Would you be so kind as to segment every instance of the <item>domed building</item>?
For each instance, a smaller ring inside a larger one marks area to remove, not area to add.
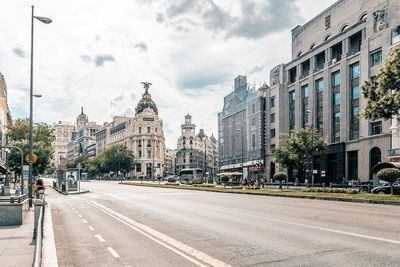
[[[135,109],[135,117],[129,117],[115,116],[112,122],[105,124],[102,131],[97,134],[96,139],[97,146],[96,151],[101,152],[106,148],[112,145],[119,144],[125,145],[132,153],[134,157],[134,162],[135,168],[131,175],[136,177],[155,178],[162,175],[164,170],[164,159],[165,141],[163,129],[163,121],[159,118],[157,104],[152,100],[148,89],[151,84],[147,83],[143,83],[145,91],[142,96]]]

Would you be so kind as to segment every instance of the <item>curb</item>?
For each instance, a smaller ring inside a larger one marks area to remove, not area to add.
[[[44,219],[44,231],[42,249],[42,266],[46,266],[57,267],[58,263],[55,243],[53,225],[51,211],[51,206],[49,202],[47,202],[48,206],[45,212]]]
[[[62,191],[57,188],[52,187],[53,189],[61,194],[66,195],[73,195],[78,194],[89,193],[90,191],[86,189],[79,190],[81,191],[79,192],[69,192],[68,194]]]
[[[261,196],[292,198],[304,199],[323,200],[327,201],[348,202],[358,203],[371,204],[378,204],[389,205],[400,206],[400,202],[380,200],[374,200],[354,199],[340,198],[334,197],[310,196],[286,195],[270,193],[264,193],[262,192],[258,193],[246,191],[245,190],[241,191],[224,191],[212,190],[205,188],[193,187],[189,187],[185,188],[168,186],[163,186],[147,184],[123,183],[124,185],[141,186],[150,187],[163,188],[172,189],[185,190],[202,191],[219,193],[238,194],[254,195]]]

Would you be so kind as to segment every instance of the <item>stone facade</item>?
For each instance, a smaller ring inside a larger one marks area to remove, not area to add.
[[[0,72],[0,144],[2,145],[6,145],[7,143],[6,135],[7,131],[7,127],[10,122],[11,124],[11,115],[9,109],[7,97],[7,88],[5,80],[3,75]],[[6,154],[4,150],[0,150],[0,164],[1,172],[5,171],[4,169],[6,161]]]
[[[225,96],[223,111],[218,114],[219,161],[221,171],[236,171],[243,172],[243,179],[256,179],[263,175],[263,171],[266,135],[264,125],[266,118],[265,108],[266,94],[268,86],[264,85],[257,89],[248,87],[246,76],[238,76],[234,82],[234,91]]]
[[[136,107],[134,117],[124,117],[118,116],[114,117],[112,122],[104,124],[102,128],[97,133],[95,138],[96,144],[97,155],[101,154],[106,148],[114,145],[121,144],[127,147],[133,153],[135,169],[130,175],[140,177],[155,178],[164,174],[164,161],[165,141],[163,129],[163,122],[159,116],[157,107],[148,91],[148,87],[145,86],[145,92]]]
[[[270,150],[287,139],[291,131],[303,127],[314,127],[320,131],[329,144],[328,149],[322,153],[314,153],[314,169],[319,173],[315,175],[315,182],[340,182],[344,179],[351,180],[369,181],[372,177],[372,167],[379,162],[388,161],[388,151],[390,147],[390,121],[379,120],[372,122],[359,117],[359,113],[366,104],[366,100],[361,93],[361,87],[366,80],[374,82],[383,62],[387,57],[392,47],[400,43],[400,2],[395,0],[340,0],[302,26],[298,26],[292,30],[292,61],[275,67],[270,73],[271,87],[267,90],[266,113],[275,114],[275,122],[266,123],[266,132],[275,131],[275,137],[267,138],[266,149],[266,175],[269,179],[277,169],[284,169],[276,164]],[[288,168],[289,180],[294,180],[294,171]],[[321,171],[326,173],[325,177],[321,176]],[[275,105],[271,106],[272,98]]]
[[[176,174],[176,158],[177,150],[175,149],[171,149],[167,148],[165,149],[164,158],[164,176],[172,175]]]
[[[75,128],[75,131],[72,132],[72,135],[67,147],[67,159],[68,163],[72,163],[74,160],[80,156],[88,157],[88,147],[96,143],[96,137],[95,139],[96,133],[103,127],[94,122],[90,122],[87,115],[83,113],[83,108],[81,108],[81,113],[77,116]]]
[[[178,139],[177,144],[177,156],[176,169],[178,174],[182,169],[189,168],[199,168],[203,169],[204,175],[211,176],[215,175],[217,171],[218,157],[218,148],[217,141],[212,134],[211,138],[204,134],[204,129],[200,129],[199,134],[196,134],[196,126],[192,122],[192,118],[188,113],[185,117],[185,123],[181,125],[181,135]]]
[[[72,135],[75,130],[75,129],[74,125],[70,122],[63,122],[59,121],[59,122],[53,124],[53,130],[55,137],[55,139],[53,143],[53,149],[54,151],[52,160],[53,160],[54,165],[56,168],[65,167],[63,163],[67,157],[68,145],[68,144],[72,137]]]

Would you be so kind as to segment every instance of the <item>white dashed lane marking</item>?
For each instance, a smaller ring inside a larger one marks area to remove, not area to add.
[[[105,242],[105,241],[100,234],[95,235],[95,237],[101,242]]]
[[[82,215],[80,214],[77,215],[81,218],[82,218]]]
[[[87,224],[87,222],[84,218],[82,221],[86,224]]]
[[[120,257],[118,253],[111,247],[107,247],[107,249],[115,258],[119,258]]]
[[[94,231],[94,228],[92,226],[88,226],[91,231]]]

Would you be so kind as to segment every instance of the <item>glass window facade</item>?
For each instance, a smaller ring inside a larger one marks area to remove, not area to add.
[[[290,92],[289,93],[289,130],[294,130],[295,126],[295,92],[294,90]]]
[[[321,133],[323,133],[323,100],[324,84],[323,79],[320,79],[315,82],[316,100],[316,129]]]
[[[331,140],[333,144],[334,143],[340,142],[340,79],[341,79],[339,70],[338,71],[331,74],[332,97],[332,136]]]
[[[350,140],[354,140],[359,139],[359,110],[360,112],[359,103],[360,105],[359,96],[360,92],[359,87],[360,67],[359,63],[357,63],[350,66],[350,75],[351,81],[350,79],[351,94],[350,107],[351,111],[350,120]]]
[[[309,115],[307,111],[309,110],[308,108],[309,98],[308,85],[305,85],[301,87],[302,95],[302,126],[303,128],[308,127],[308,115]]]

